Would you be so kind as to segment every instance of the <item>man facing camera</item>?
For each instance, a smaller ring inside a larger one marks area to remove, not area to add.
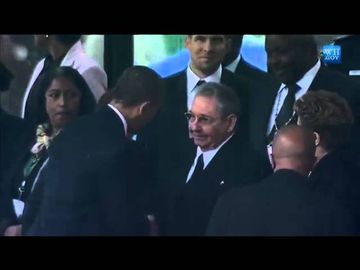
[[[196,148],[189,160],[180,161],[183,170],[175,175],[169,175],[169,179],[177,179],[170,183],[172,190],[170,194],[169,211],[167,233],[171,235],[180,235],[197,236],[204,235],[211,214],[218,197],[225,191],[236,186],[244,186],[260,180],[266,173],[266,162],[250,146],[243,134],[235,132],[237,124],[243,124],[237,122],[240,111],[239,99],[235,91],[228,87],[217,83],[206,83],[199,87],[196,94],[190,110],[184,115],[188,118],[189,135],[193,140]]]
[[[255,83],[249,81],[245,76],[237,75],[222,67],[222,62],[228,49],[229,41],[227,35],[187,35],[185,41],[185,45],[189,52],[190,56],[190,61],[188,67],[182,71],[169,77],[165,78],[166,90],[164,104],[156,120],[146,131],[139,135],[139,140],[147,145],[154,158],[157,162],[157,172],[159,177],[165,181],[171,172],[178,169],[178,160],[183,159],[192,158],[192,143],[188,136],[188,131],[187,122],[183,115],[183,113],[191,108],[198,87],[203,83],[219,83],[232,87],[241,100],[242,106],[242,114],[241,119],[242,125],[239,126],[244,137],[248,135],[247,114],[247,105],[248,101],[247,94],[252,89],[258,87]]]

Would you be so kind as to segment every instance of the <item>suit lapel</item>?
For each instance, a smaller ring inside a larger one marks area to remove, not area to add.
[[[228,171],[231,162],[234,151],[238,150],[236,143],[236,141],[240,138],[236,138],[235,134],[230,140],[223,145],[210,162],[204,171],[203,179],[206,179],[206,185],[211,186],[215,188],[220,188],[233,184],[228,182],[229,178],[225,177],[229,174],[227,173],[223,173]]]
[[[324,85],[327,85],[325,73],[326,73],[325,67],[321,66],[318,72],[314,78],[310,86],[309,87],[308,91],[315,91],[324,87]]]

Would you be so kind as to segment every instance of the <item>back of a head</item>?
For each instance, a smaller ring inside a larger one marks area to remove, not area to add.
[[[315,161],[315,136],[311,129],[302,126],[290,125],[282,128],[276,133],[273,142],[272,151],[275,167],[275,171],[281,169],[287,169],[294,170],[306,176],[309,173],[313,166]]]
[[[164,83],[161,77],[153,70],[147,67],[143,66],[133,66],[126,69],[119,78],[114,88],[109,93],[110,99],[115,99],[123,104],[123,105],[128,107],[133,106],[145,101],[148,101],[159,104],[161,103],[164,89]]]
[[[310,91],[300,98],[294,105],[295,111],[299,117],[300,124],[309,128],[320,135],[322,147],[328,151],[338,148],[347,142],[350,135],[351,127],[354,121],[352,113],[347,101],[336,93],[322,90],[314,91]]]

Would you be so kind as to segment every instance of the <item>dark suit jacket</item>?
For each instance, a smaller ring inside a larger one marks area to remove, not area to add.
[[[32,138],[31,126],[25,121],[20,118],[10,115],[5,112],[0,108],[0,196],[2,196],[2,188],[3,182],[9,173],[10,169],[12,165],[22,153],[26,147],[28,143]],[[1,206],[0,208],[0,216],[1,214]]]
[[[16,216],[12,201],[12,199],[19,199],[19,188],[24,180],[24,173],[23,173],[25,164],[27,163],[30,157],[30,149],[34,144],[34,140],[32,140],[27,147],[25,147],[15,160],[9,169],[6,177],[3,182],[2,189],[3,192],[0,198],[1,211],[0,216],[0,236],[8,226],[20,224],[20,220]],[[45,154],[34,168],[29,176],[26,180],[25,191],[21,199],[22,201],[26,202],[26,198],[27,198],[31,191],[32,184],[33,184],[38,171],[43,163],[47,159],[47,154]]]
[[[143,235],[147,233],[147,227],[146,218],[148,203],[145,198],[151,180],[147,173],[142,157],[132,142],[126,139],[123,124],[114,111],[107,106],[98,112],[71,123],[55,139],[49,150],[49,161],[48,165],[41,174],[37,184],[29,199],[24,211],[23,224],[23,231],[25,235]]]
[[[293,171],[287,170],[279,170],[272,176],[262,181],[258,184],[238,189],[231,191],[220,198],[216,206],[209,225],[208,231],[208,235],[215,236],[307,236],[350,235],[356,234],[356,229],[350,214],[331,200],[326,198],[323,194],[311,191],[308,187],[306,178]]]
[[[309,88],[309,91],[325,90],[337,93],[348,101],[356,120],[354,131],[355,137],[359,138],[360,134],[359,125],[360,127],[360,85],[357,81],[349,79],[347,76],[337,72],[331,71],[324,67],[321,67]],[[267,141],[266,135],[268,123],[276,96],[281,84],[280,82],[274,82],[271,88],[267,89],[263,89],[259,92],[254,91],[250,93],[250,138],[257,150],[265,152]],[[357,139],[352,141],[356,144],[359,144]]]
[[[188,123],[184,115],[187,110],[187,83],[186,70],[165,79],[167,89],[163,106],[155,121],[145,129],[143,133],[139,135],[139,141],[143,142],[148,148],[157,162],[157,170],[158,176],[162,179],[166,179],[169,174],[179,166],[178,160],[182,161],[193,158],[192,148],[193,144],[189,138],[188,127]],[[258,87],[256,83],[248,80],[241,76],[237,76],[225,69],[223,70],[220,82],[231,87],[237,92],[241,99],[244,111],[243,115],[238,121],[238,131],[244,139],[248,137],[248,111],[247,107],[248,99],[248,92],[254,88]]]
[[[360,229],[360,169],[354,162],[351,156],[342,154],[341,150],[336,150],[324,156],[316,165],[309,178],[309,184],[312,189],[323,193],[327,196],[336,200],[354,215],[359,225],[358,226]]]
[[[234,135],[218,152],[198,178],[193,178],[186,184],[186,179],[190,168],[195,156],[195,152],[190,160],[185,165],[183,171],[175,174],[169,179],[172,189],[170,193],[167,232],[170,235],[204,235],[211,214],[214,206],[219,196],[224,192],[236,186],[244,186],[256,182],[269,173],[269,169],[265,160],[252,149],[250,145],[246,141],[242,141]]]

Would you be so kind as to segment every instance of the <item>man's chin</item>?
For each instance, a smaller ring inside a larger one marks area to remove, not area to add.
[[[206,141],[205,139],[197,138],[193,138],[194,144],[200,147],[204,146],[205,144],[206,146]]]

